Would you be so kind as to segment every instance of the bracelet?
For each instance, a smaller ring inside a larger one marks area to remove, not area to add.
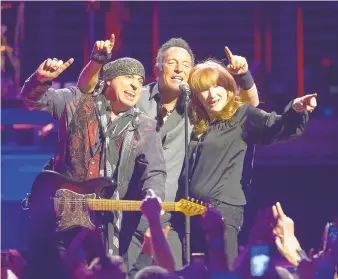
[[[246,73],[238,75],[235,76],[235,80],[239,83],[240,87],[244,90],[247,90],[251,88],[254,84],[254,80],[250,72],[251,71],[247,71]]]
[[[103,64],[104,64],[110,61],[112,57],[112,53],[111,52],[109,53],[97,54],[99,53],[92,52],[91,55],[90,59],[98,63]]]

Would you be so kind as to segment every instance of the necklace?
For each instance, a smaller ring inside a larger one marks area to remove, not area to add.
[[[167,110],[161,103],[160,105],[161,117],[165,112],[165,115],[161,118],[163,119],[163,123],[167,121],[168,118],[172,113],[175,109],[174,107],[172,110]]]

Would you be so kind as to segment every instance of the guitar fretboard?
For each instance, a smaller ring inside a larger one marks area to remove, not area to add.
[[[87,203],[90,209],[94,211],[140,211],[140,208],[142,201],[127,201],[119,200],[97,199],[89,199],[88,198]],[[161,203],[163,211],[176,211],[176,203],[174,202],[163,202]]]

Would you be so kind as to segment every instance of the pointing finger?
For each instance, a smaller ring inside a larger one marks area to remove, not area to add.
[[[281,205],[278,201],[276,204],[276,208],[278,213],[278,217],[279,216],[281,220],[284,220],[286,217]]]
[[[110,42],[112,45],[113,46],[115,42],[115,35],[112,33],[110,37]]]
[[[228,47],[226,45],[225,49],[225,53],[230,64],[232,64],[232,60],[233,56],[232,53]]]
[[[273,205],[272,208],[273,217],[276,219],[278,218],[278,214],[277,209],[275,205]]]

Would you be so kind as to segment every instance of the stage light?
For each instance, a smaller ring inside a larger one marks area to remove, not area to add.
[[[331,108],[324,108],[323,111],[324,115],[327,116],[332,116],[334,112],[335,111]]]

